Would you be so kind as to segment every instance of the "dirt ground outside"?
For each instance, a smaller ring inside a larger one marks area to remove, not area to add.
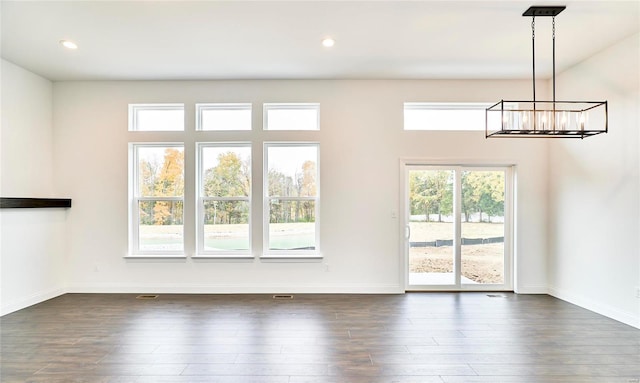
[[[482,284],[500,284],[504,283],[504,255],[503,250],[504,246],[501,242],[497,244],[470,245],[462,246],[462,257],[461,274],[465,277]],[[453,273],[453,248],[450,246],[442,246],[440,247],[414,247],[410,248],[410,273]]]
[[[461,275],[480,284],[504,284],[504,243],[494,243],[492,244],[466,245],[461,247],[462,254]],[[411,247],[409,255],[410,273],[453,273],[453,246],[442,246],[438,247],[428,246],[426,247]],[[411,242],[430,242],[438,240],[452,240],[454,226],[452,222],[410,222],[411,236]],[[504,236],[504,224],[500,222],[493,223],[485,222],[461,222],[461,237],[466,238],[488,238]]]

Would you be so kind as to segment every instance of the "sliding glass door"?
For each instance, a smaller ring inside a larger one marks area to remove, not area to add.
[[[406,272],[406,290],[512,290],[511,223],[512,176],[510,167],[435,166],[416,164],[405,164],[403,184],[404,194],[404,220]]]

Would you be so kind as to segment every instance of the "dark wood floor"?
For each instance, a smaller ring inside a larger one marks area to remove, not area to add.
[[[519,382],[640,382],[640,331],[607,318],[547,296],[473,293],[411,293],[404,295],[296,295],[293,300],[275,300],[269,295],[160,295],[156,300],[140,300],[134,295],[112,294],[68,294],[2,317],[0,369],[1,382],[173,383],[178,382],[344,383],[413,382]]]

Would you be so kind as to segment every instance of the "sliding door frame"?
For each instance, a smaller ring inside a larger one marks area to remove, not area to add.
[[[401,282],[406,291],[514,291],[514,259],[515,239],[514,235],[515,165],[502,163],[475,161],[444,161],[421,159],[400,159],[401,202],[400,217],[400,231],[402,264],[401,271]],[[455,279],[454,284],[440,285],[409,285],[409,255],[410,237],[409,220],[410,214],[409,191],[409,174],[411,170],[454,170],[453,209],[454,217],[461,217],[461,198],[457,197],[461,194],[462,180],[462,171],[468,170],[475,171],[486,171],[499,170],[505,172],[504,225],[504,280],[502,284],[475,284],[461,283],[461,263],[462,259],[461,242],[461,218],[454,219],[454,236],[453,240],[454,264],[453,271]]]

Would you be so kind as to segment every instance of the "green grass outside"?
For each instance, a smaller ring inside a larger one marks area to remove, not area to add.
[[[453,223],[425,222],[410,222],[411,234],[411,242],[429,242],[437,240],[453,239],[453,232],[454,228]],[[504,223],[462,223],[461,225],[461,233],[463,238],[480,238],[499,237],[504,236]]]
[[[278,223],[270,225],[271,248],[280,249],[306,248],[315,245],[314,223]],[[247,225],[239,224],[224,224],[220,225],[204,225],[204,241],[205,248],[223,250],[247,249],[249,246]],[[159,249],[178,248],[182,246],[183,230],[183,225],[142,225],[140,229],[140,247],[151,249]]]

